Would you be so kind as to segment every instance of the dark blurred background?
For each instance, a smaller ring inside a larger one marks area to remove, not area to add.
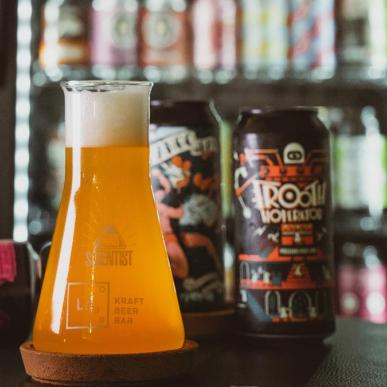
[[[10,1],[0,0],[0,238],[12,238],[18,241],[29,240],[37,251],[52,235],[64,177],[63,97],[58,82],[67,79],[146,79],[156,82],[151,98],[188,99],[213,99],[224,121],[221,132],[223,189],[223,209],[228,224],[232,225],[232,189],[231,142],[233,126],[240,108],[250,106],[308,105],[320,107],[320,116],[332,133],[332,165],[335,211],[335,236],[338,313],[348,316],[356,316],[379,323],[387,323],[387,224],[386,220],[387,196],[387,78],[387,2],[383,0],[191,0],[28,0]],[[232,298],[232,238],[225,245],[226,278],[228,286],[228,298]]]

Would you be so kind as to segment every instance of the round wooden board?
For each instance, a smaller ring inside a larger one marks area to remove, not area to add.
[[[233,332],[234,328],[234,317],[235,313],[234,309],[229,308],[224,310],[207,312],[189,313],[182,313],[186,333],[186,337],[197,339],[215,338]]]
[[[35,380],[42,383],[56,384],[72,386],[94,386],[111,384],[145,382],[170,378],[189,372],[192,364],[193,352],[198,348],[198,344],[190,340],[186,340],[183,348],[178,350],[154,353],[122,355],[85,355],[42,352],[35,350],[31,342],[26,342],[21,345],[20,349],[26,373]]]

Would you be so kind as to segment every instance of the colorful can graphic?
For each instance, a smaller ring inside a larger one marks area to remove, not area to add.
[[[158,207],[159,216],[181,306],[182,312],[190,312],[222,309],[224,305],[223,263],[222,252],[219,147],[219,122],[213,105],[202,101],[154,101],[151,105],[150,148],[151,178],[153,190]]]
[[[335,35],[334,0],[291,0],[288,21],[290,38],[289,53],[289,59],[291,67],[294,71],[314,70],[318,70],[323,74],[332,74],[336,66],[335,43]]]
[[[135,67],[137,64],[137,32],[138,0],[94,0],[91,11],[91,53],[90,51],[92,65],[112,66],[115,67],[120,66]]]
[[[247,334],[272,337],[323,337],[329,335],[334,329],[333,296],[333,273],[332,228],[329,221],[331,213],[329,154],[329,136],[327,130],[317,117],[317,110],[303,108],[279,110],[267,109],[246,111],[240,115],[234,138],[235,235],[237,262],[237,275],[239,291],[237,309],[240,331]]]

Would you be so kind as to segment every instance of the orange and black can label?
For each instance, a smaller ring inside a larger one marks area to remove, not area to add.
[[[193,128],[181,126],[152,126],[150,137],[150,157],[152,185],[167,250],[182,311],[191,312],[219,309],[224,305],[223,273],[220,221],[220,182],[218,160],[218,140],[212,132],[212,128]]]
[[[302,325],[332,319],[332,292],[333,280],[330,216],[331,202],[330,193],[328,136],[325,138],[311,137],[294,141],[270,134],[251,134],[240,136],[235,146],[234,182],[236,219],[236,238],[238,289],[238,313],[244,323],[245,329],[252,331],[264,331],[275,325],[275,333],[292,333],[287,327],[301,323]]]

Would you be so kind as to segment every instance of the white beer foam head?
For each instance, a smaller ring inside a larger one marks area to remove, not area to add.
[[[148,142],[149,110],[149,95],[152,84],[145,82],[125,82],[115,81],[111,82],[95,81],[81,81],[79,82],[67,82],[62,85],[65,95],[65,139],[66,147],[99,147],[116,145],[127,146],[145,146]]]

